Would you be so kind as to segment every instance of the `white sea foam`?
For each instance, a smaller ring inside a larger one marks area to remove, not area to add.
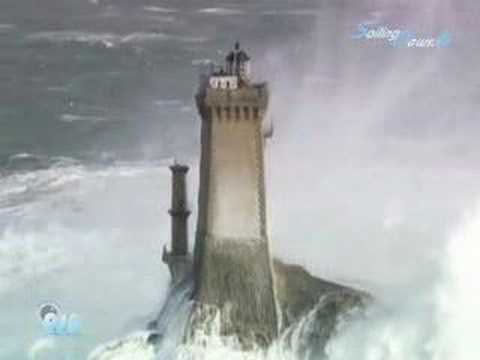
[[[177,355],[179,351],[179,347],[182,341],[191,310],[192,303],[190,297],[192,285],[191,281],[187,281],[169,290],[170,294],[166,299],[166,303],[161,312],[156,319],[157,326],[153,332],[136,332],[123,338],[114,340],[106,344],[101,345],[92,351],[87,360],[104,360],[129,358],[129,356],[135,356],[135,359],[143,360],[164,359],[174,359]],[[156,334],[159,338],[162,346],[158,347],[148,343],[148,339],[151,334]]]
[[[63,114],[60,116],[60,120],[64,122],[70,123],[75,122],[82,121],[94,123],[104,122],[107,121],[107,118],[102,116],[85,115],[69,114]]]
[[[316,327],[316,311],[323,311],[323,306],[329,303],[320,299],[317,305],[298,322],[289,328],[266,350],[258,347],[245,351],[236,337],[221,335],[221,318],[219,312],[212,308],[207,317],[202,317],[202,323],[197,323],[193,332],[189,332],[188,341],[183,341],[186,328],[190,323],[189,318],[191,311],[190,291],[191,283],[179,289],[174,288],[160,314],[155,332],[161,336],[153,354],[149,352],[152,346],[147,342],[148,334],[128,336],[101,346],[93,352],[89,360],[113,359],[131,356],[143,360],[155,359],[160,360],[221,360],[225,359],[240,360],[305,360],[318,358],[318,353],[312,353],[308,347],[309,341],[308,336]],[[345,319],[352,315],[344,314]]]
[[[11,156],[12,159],[21,158],[29,158],[34,156],[33,154],[24,152],[23,153],[19,153]]]
[[[480,291],[475,275],[478,271],[477,260],[480,256],[477,240],[480,229],[480,209],[471,213],[452,236],[443,262],[445,273],[430,287],[426,287],[421,291],[406,293],[397,303],[372,308],[365,316],[358,316],[354,322],[342,324],[337,335],[327,345],[328,360],[452,360],[476,360],[476,343],[475,330],[480,318],[480,313],[477,309]],[[11,291],[14,287],[44,278],[48,275],[70,267],[71,257],[68,253],[68,243],[81,243],[87,235],[73,232],[63,226],[53,224],[41,231],[26,231],[24,227],[9,228],[3,232],[0,244],[0,293]],[[179,346],[173,341],[162,342],[160,348],[156,349],[146,341],[149,333],[137,333],[126,338],[116,340],[96,350],[90,357],[95,360],[126,359],[224,359],[300,359],[290,347],[301,346],[304,330],[299,328],[288,341],[282,338],[266,352],[262,351],[243,352],[221,337],[210,334],[194,344]],[[120,166],[115,166],[99,169],[89,169],[82,166],[67,166],[7,176],[8,181],[2,183],[3,192],[0,198],[11,199],[25,192],[42,193],[56,201],[62,201],[59,193],[74,196],[78,183],[100,184],[102,179],[127,178],[137,179],[145,174],[151,174],[152,166],[125,163]],[[48,350],[50,345],[39,343],[32,348],[38,353]],[[184,309],[176,309],[170,315],[176,317],[189,313]],[[27,217],[34,213],[38,214],[44,206],[26,212]],[[302,323],[308,327],[308,317]],[[19,153],[18,157],[31,155]],[[42,204],[48,203],[44,197]]]
[[[0,32],[7,32],[12,30],[15,29],[15,25],[11,24],[0,24]]]
[[[0,307],[9,309],[8,313],[2,315],[0,330],[0,358],[23,359],[30,354],[31,359],[42,360],[60,358],[84,359],[97,341],[142,327],[145,322],[132,322],[132,319],[151,313],[163,291],[167,271],[160,262],[162,243],[167,237],[170,173],[163,162],[127,162],[85,166],[69,158],[45,158],[51,167],[33,170],[8,171],[0,179]],[[55,349],[50,348],[50,343],[40,340],[45,335],[37,318],[37,305],[46,301],[59,302],[64,310],[79,314],[84,332],[72,339],[57,339]],[[123,293],[126,288],[132,289],[132,294]],[[137,196],[139,188],[145,196]]]
[[[134,32],[126,34],[102,33],[83,31],[44,31],[28,35],[27,39],[31,41],[47,41],[57,43],[69,42],[76,43],[84,43],[90,45],[94,45],[99,44],[109,48],[124,44],[159,41],[176,41],[188,43],[206,42],[208,39],[204,37],[197,37],[174,35],[158,32]]]
[[[338,324],[337,333],[327,344],[326,355],[328,360],[474,360],[478,359],[476,332],[480,319],[478,304],[480,300],[480,286],[476,275],[479,271],[480,246],[477,241],[480,233],[480,205],[477,210],[468,216],[451,237],[444,259],[444,273],[440,274],[436,283],[419,291],[404,294],[398,301],[387,303],[380,301],[365,312],[351,312],[348,321],[342,321]],[[288,336],[282,336],[267,350],[242,351],[235,340],[219,336],[219,322],[212,318],[202,336],[202,328],[196,334],[194,341],[178,346],[175,351],[163,353],[161,344],[154,357],[145,336],[116,341],[109,351],[104,351],[105,357],[96,357],[95,360],[117,359],[114,354],[126,356],[132,348],[130,355],[138,359],[217,360],[229,359],[238,360],[293,360],[318,359],[320,355],[305,347],[305,336],[315,321],[315,316],[307,315],[288,332]],[[185,312],[174,310],[174,317]]]
[[[271,10],[263,11],[262,14],[265,15],[271,15],[290,16],[308,16],[317,15],[320,13],[318,9],[293,9],[291,10]]]
[[[56,344],[55,338],[51,337],[46,337],[48,338],[42,338],[37,340],[32,346],[29,350],[29,359],[31,360],[35,360],[40,359],[40,357],[45,355],[46,352],[50,353],[50,356],[54,355]]]
[[[66,160],[59,159],[59,162],[54,166],[50,168],[26,172],[15,172],[10,175],[6,176],[0,178],[0,207],[6,207],[13,204],[18,204],[19,202],[30,201],[49,193],[61,190],[65,185],[79,180],[85,176],[85,168],[79,165],[63,168],[59,165]]]
[[[99,33],[76,31],[43,31],[28,35],[28,39],[34,41],[68,42],[75,42],[91,44],[102,44],[107,47],[112,45],[118,40],[118,36],[114,34],[110,33]]]
[[[161,13],[175,13],[179,11],[177,9],[169,8],[154,6],[144,6],[142,9],[148,12]]]
[[[88,360],[129,360],[133,359],[140,360],[152,360],[155,358],[155,354],[153,345],[149,345],[146,341],[149,334],[148,332],[138,332],[125,337],[127,338],[112,341],[97,348],[88,356]]]
[[[149,164],[135,165],[126,163],[122,165],[104,168],[90,169],[78,164],[74,159],[58,157],[50,159],[52,165],[48,168],[25,172],[14,172],[9,175],[0,177],[0,209],[4,215],[6,222],[3,229],[0,225],[0,293],[11,290],[15,285],[22,285],[36,278],[61,269],[65,266],[68,261],[65,256],[66,241],[82,241],[88,233],[77,233],[51,220],[42,231],[37,231],[34,226],[30,229],[20,227],[22,223],[38,217],[44,211],[49,212],[61,202],[62,206],[80,209],[82,205],[75,199],[82,196],[83,188],[91,184],[100,183],[111,178],[135,178],[155,171],[157,165]],[[30,158],[33,154],[17,154],[15,158]],[[12,208],[18,210],[9,217],[7,210]]]
[[[478,207],[467,214],[462,225],[455,231],[449,243],[447,251],[447,259],[445,275],[443,282],[439,284],[436,295],[436,325],[439,330],[434,353],[439,360],[447,359],[470,360],[477,360],[479,355],[477,334],[480,321],[480,282],[477,277],[480,272],[480,244],[478,240],[480,236],[480,203]]]
[[[203,14],[224,15],[241,15],[245,13],[244,11],[237,9],[226,8],[218,7],[214,7],[210,8],[205,8],[197,10],[197,12]]]
[[[478,342],[476,333],[480,319],[480,311],[478,307],[480,300],[480,284],[477,278],[479,271],[480,246],[478,239],[480,232],[480,206],[475,211],[468,214],[465,220],[451,236],[443,263],[444,274],[440,275],[437,282],[429,288],[413,293],[405,293],[403,298],[388,308],[376,308],[356,321],[341,328],[339,334],[329,343],[327,351],[330,360],[452,360],[476,360],[478,356]]]
[[[156,32],[136,32],[134,33],[128,34],[120,38],[120,41],[124,43],[135,42],[157,41],[158,40],[168,40],[172,39],[172,36],[164,33]]]
[[[30,160],[35,160],[40,158],[36,155],[31,153],[25,152],[21,152],[23,153],[19,153],[9,156],[8,161],[9,163],[17,161]]]
[[[65,230],[58,226],[51,225],[46,232],[38,233],[34,231],[25,232],[21,232],[10,229],[0,232],[0,295],[15,288],[29,284],[43,278],[46,275],[65,268],[67,261],[65,257],[65,244],[63,241],[65,234]]]

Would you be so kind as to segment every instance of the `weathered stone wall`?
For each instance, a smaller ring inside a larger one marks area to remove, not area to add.
[[[212,118],[210,161],[210,188],[207,211],[208,215],[208,231],[211,236],[228,239],[229,237],[242,238],[261,238],[264,224],[262,224],[259,183],[263,165],[262,146],[257,140],[261,125],[259,120],[247,120],[242,117],[238,120],[228,119],[214,111]]]
[[[221,324],[220,334],[228,336],[233,334],[247,347],[255,343],[262,345],[269,344],[277,334],[277,320],[276,307],[269,256],[266,242],[260,242],[256,239],[251,241],[230,239],[218,239],[208,238],[205,243],[206,247],[201,277],[201,285],[196,297],[197,305],[196,311],[200,313],[195,314],[203,323],[207,314],[201,314],[205,311],[209,312],[213,309],[220,312]]]

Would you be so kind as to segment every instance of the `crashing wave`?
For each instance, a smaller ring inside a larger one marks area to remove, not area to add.
[[[42,338],[35,341],[35,342],[29,350],[28,357],[32,360],[36,360],[38,359],[46,353],[50,353],[50,355],[54,354],[57,345],[55,339],[56,341],[56,339],[52,337],[48,337],[46,338]]]
[[[109,182],[113,179],[131,179],[145,174],[162,172],[165,164],[161,162],[145,162],[139,163],[119,162],[106,166],[84,165],[77,160],[67,157],[42,157],[26,153],[10,156],[10,171],[0,178],[0,295],[43,278],[47,275],[63,270],[72,260],[67,251],[72,248],[72,243],[82,244],[91,235],[89,231],[78,232],[60,218],[57,213],[68,214],[78,214],[86,211],[88,216],[89,208],[84,203],[83,193],[99,187],[102,183]],[[44,164],[43,168],[32,170],[24,170],[24,166],[20,167],[18,161],[38,161],[39,158]]]
[[[314,307],[297,321],[288,326],[268,348],[253,346],[246,350],[241,341],[235,336],[221,334],[221,324],[223,317],[218,310],[212,308],[199,324],[191,316],[194,305],[190,299],[192,286],[191,277],[172,288],[157,319],[151,322],[148,327],[150,331],[131,335],[125,338],[101,346],[92,352],[88,360],[118,360],[126,358],[130,355],[132,359],[181,360],[223,360],[227,358],[231,360],[259,360],[299,359],[310,360],[322,358],[326,345],[338,326],[360,313],[360,308],[348,306],[340,309],[341,313],[337,313],[339,303],[337,294],[323,296]]]
[[[148,343],[149,333],[147,332],[139,332],[130,335],[124,339],[115,340],[99,347],[90,354],[87,359],[90,360],[129,360],[133,359],[140,360],[155,360],[154,345]]]
[[[76,159],[64,156],[56,156],[50,157],[46,156],[24,152],[9,156],[6,161],[5,170],[6,174],[21,171],[32,171],[36,170],[47,169],[51,167],[62,167],[77,165],[81,163]]]
[[[84,115],[70,114],[63,114],[60,116],[60,120],[67,123],[71,123],[80,121],[84,121],[94,123],[98,123],[107,121],[107,118],[106,118],[102,116]]]
[[[206,8],[200,9],[196,12],[203,14],[226,15],[240,15],[245,13],[244,11],[236,9],[226,8],[214,7],[216,8]]]
[[[34,232],[20,234],[11,230],[0,233],[0,295],[5,293],[16,287],[25,285],[41,278],[45,275],[62,269],[66,266],[67,262],[65,255],[65,244],[62,240],[63,231],[61,228],[52,226],[45,238]]]
[[[192,305],[190,299],[192,287],[192,282],[188,280],[178,284],[171,289],[164,306],[157,319],[153,321],[148,325],[149,331],[145,331],[134,333],[122,339],[118,339],[98,347],[89,355],[88,360],[106,360],[135,359],[142,360],[165,359],[172,359],[176,358],[179,347],[183,339],[184,330],[187,324],[190,311]]]
[[[175,13],[179,11],[177,10],[172,8],[168,8],[155,6],[144,6],[142,9],[145,11],[149,12],[160,13]]]

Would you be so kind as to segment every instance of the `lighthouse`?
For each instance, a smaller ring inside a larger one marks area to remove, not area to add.
[[[221,316],[221,333],[268,344],[277,334],[277,308],[266,220],[266,201],[264,171],[264,147],[266,139],[263,125],[268,103],[268,91],[266,83],[254,83],[250,77],[250,57],[237,43],[232,51],[226,55],[224,67],[203,76],[196,97],[197,108],[201,118],[201,152],[197,226],[194,254],[194,299],[199,313],[206,306],[219,309]]]
[[[339,323],[343,324],[374,300],[369,294],[313,276],[300,266],[285,263],[279,259],[271,259],[266,217],[266,193],[264,173],[264,148],[266,140],[273,134],[264,124],[268,103],[268,92],[266,84],[253,82],[250,76],[250,56],[237,44],[226,57],[224,66],[201,76],[196,102],[201,119],[201,156],[200,160],[197,223],[193,258],[189,253],[187,223],[190,212],[187,206],[186,175],[189,167],[175,162],[170,168],[172,176],[171,209],[171,249],[164,248],[163,259],[170,269],[172,281],[162,309],[148,325],[149,337],[123,339],[108,346],[91,359],[118,358],[133,358],[132,350],[147,346],[149,353],[154,345],[157,358],[169,353],[182,343],[189,345],[181,349],[182,358],[197,358],[199,347],[208,350],[213,341],[214,352],[220,339],[228,347],[244,350],[266,349],[276,338],[281,337],[282,348],[296,357],[303,358],[309,354],[322,356]],[[200,351],[201,357],[208,357],[209,352]]]

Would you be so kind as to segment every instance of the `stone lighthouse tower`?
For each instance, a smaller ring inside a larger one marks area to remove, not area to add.
[[[201,154],[199,204],[194,260],[195,291],[194,296],[198,309],[209,304],[221,310],[221,332],[225,335],[238,335],[242,339],[251,339],[256,342],[269,343],[277,334],[277,311],[272,269],[266,223],[264,172],[264,140],[263,124],[268,102],[268,91],[265,83],[252,83],[249,76],[249,56],[237,45],[225,58],[225,67],[212,72],[203,77],[196,99],[201,119]]]

